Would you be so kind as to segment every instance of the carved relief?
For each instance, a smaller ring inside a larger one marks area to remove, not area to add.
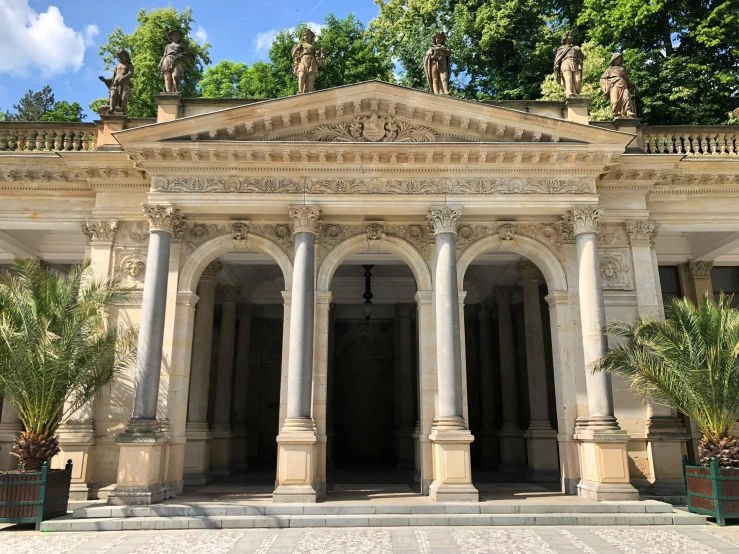
[[[332,142],[434,142],[439,139],[439,134],[429,127],[396,120],[394,116],[381,117],[375,111],[369,116],[357,116],[350,122],[318,126],[310,135],[313,140]]]
[[[431,208],[427,216],[427,221],[429,230],[434,232],[435,235],[446,233],[451,233],[456,234],[459,220],[462,214],[462,210],[458,208],[453,208],[449,206],[444,206],[440,208]]]
[[[512,241],[515,235],[516,229],[515,225],[511,224],[502,224],[497,227],[497,232],[501,241]]]
[[[575,207],[572,211],[572,219],[574,227],[575,236],[582,233],[597,233],[598,229],[598,221],[605,211],[601,208],[596,206],[587,206],[583,207]]]
[[[138,289],[143,289],[146,266],[146,258],[139,248],[123,248],[117,247],[115,251],[114,272],[124,285],[132,286]]]
[[[516,233],[530,237],[544,244],[548,247],[561,259],[563,258],[563,241],[560,229],[560,224],[552,223],[540,223],[538,224],[518,224],[516,227]]]
[[[84,223],[82,223],[81,228],[83,233],[89,242],[112,242],[117,228],[117,220],[106,220],[102,219],[98,220],[88,220]]]
[[[574,222],[572,213],[573,212],[569,211],[559,220],[558,225],[562,239],[563,243],[575,243]]]
[[[598,243],[604,245],[612,245],[617,244],[622,245],[628,243],[626,233],[621,225],[612,225],[600,224],[598,227]]]
[[[607,249],[599,251],[599,259],[602,282],[604,290],[633,290],[630,265],[628,265],[629,255],[628,249]]]
[[[292,240],[292,231],[289,225],[285,224],[263,224],[261,225],[250,225],[250,231],[251,233],[260,235],[270,239],[280,246],[288,255],[292,259],[294,255],[294,244]]]
[[[426,258],[428,258],[429,252],[429,242],[428,231],[421,225],[413,224],[407,225],[391,225],[387,226],[385,231],[387,235],[396,236],[410,243]]]
[[[488,226],[480,225],[470,225],[464,224],[458,226],[457,233],[456,248],[458,252],[465,250],[469,245],[486,236],[490,233],[490,229]]]
[[[231,229],[232,239],[235,241],[243,241],[247,239],[248,231],[248,222],[233,222],[231,225]]]
[[[230,228],[228,224],[222,223],[197,223],[188,227],[183,238],[184,248],[184,256],[186,257],[192,254],[197,247],[214,237],[222,235],[229,234]]]
[[[186,227],[184,218],[179,209],[172,206],[160,205],[142,205],[142,209],[144,213],[149,219],[150,227],[150,231],[163,231],[172,234],[175,240],[181,239]]]
[[[130,242],[139,243],[148,242],[149,236],[149,228],[147,224],[143,222],[121,222],[118,226],[116,234],[116,242]]]
[[[297,233],[306,232],[316,234],[320,233],[322,223],[320,219],[321,213],[321,209],[316,206],[296,206],[288,209],[288,215],[293,221],[294,227],[292,232]]]
[[[638,220],[636,221],[626,221],[625,224],[626,232],[628,236],[630,244],[635,245],[649,245],[653,244],[661,225],[653,221],[644,221]]]
[[[316,194],[324,193],[329,194],[347,194],[366,192],[367,190],[364,182],[353,179],[326,179],[316,181],[306,180],[305,192]]]
[[[697,260],[688,260],[688,268],[690,272],[693,277],[703,278],[710,277],[711,271],[713,267],[713,261]]]

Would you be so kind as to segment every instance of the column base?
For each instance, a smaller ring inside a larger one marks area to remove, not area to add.
[[[214,476],[220,476],[225,477],[231,475],[233,472],[231,461],[232,456],[231,451],[231,446],[232,434],[230,424],[214,424],[210,433],[209,458],[209,472]]]
[[[116,488],[108,496],[107,503],[113,505],[146,505],[162,501],[168,496],[169,488],[163,479],[165,468],[165,448],[169,439],[166,424],[155,420],[132,420],[126,430],[117,437],[116,442],[119,446],[119,458]]]
[[[578,486],[578,494],[589,499],[599,501],[622,501],[639,500],[639,494],[636,488],[631,485],[628,462],[627,445],[630,439],[629,435],[622,431],[602,432],[598,430],[582,429],[574,437],[579,443],[579,452],[581,480]]]
[[[651,477],[650,487],[652,494],[659,496],[685,496],[685,486],[682,463],[682,456],[687,454],[687,443],[689,436],[681,421],[675,417],[661,416],[653,416],[647,422],[647,448]]]
[[[184,469],[183,478],[185,486],[197,486],[209,483],[212,479],[209,469],[209,444],[211,436],[208,430],[208,424],[204,422],[195,423],[188,422],[186,428],[186,436]]]
[[[60,452],[52,461],[51,468],[62,469],[68,460],[72,460],[73,468],[69,500],[89,500],[92,496],[91,485],[94,447],[95,443],[95,430],[92,420],[86,421],[69,421],[60,426],[58,433],[60,442]]]
[[[498,468],[498,471],[505,474],[523,476],[528,468],[527,464],[526,443],[523,431],[516,426],[505,425],[496,433],[500,441],[501,455],[501,462]]]
[[[273,496],[273,503],[316,503],[318,496],[316,479],[317,473],[317,447],[318,439],[313,421],[308,417],[303,419],[286,419],[282,429],[276,440],[278,444],[277,477],[276,487]]]
[[[472,485],[470,451],[470,445],[475,439],[467,429],[440,428],[433,429],[429,435],[433,448],[433,481],[429,488],[429,495],[433,501],[448,502],[479,502],[478,490]]]
[[[556,432],[551,427],[549,423],[545,423],[549,429],[536,428],[536,422],[532,422],[531,426],[523,435],[527,442],[527,446],[528,468],[526,474],[526,479],[530,482],[558,482],[560,478],[558,451]]]

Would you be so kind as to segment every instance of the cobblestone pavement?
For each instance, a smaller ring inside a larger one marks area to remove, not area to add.
[[[485,527],[381,528],[337,528],[174,531],[150,531],[42,534],[36,532],[7,529],[0,532],[0,553],[5,554],[104,554],[210,554],[233,553],[266,554],[409,554],[413,553],[428,554],[581,554],[607,553],[692,554],[739,553],[739,528],[696,527],[677,529],[673,527],[608,527]]]

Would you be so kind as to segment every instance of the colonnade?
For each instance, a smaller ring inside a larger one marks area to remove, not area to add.
[[[292,278],[285,415],[277,440],[278,452],[275,502],[315,502],[321,494],[320,480],[325,478],[325,425],[320,437],[312,411],[314,388],[314,323],[316,315],[315,242],[321,227],[321,209],[315,206],[299,206],[288,209],[293,225],[295,251]],[[166,291],[170,243],[184,222],[177,208],[154,206],[144,208],[151,221],[148,265],[145,280],[132,417],[127,429],[118,438],[120,453],[117,486],[108,499],[112,503],[152,503],[168,495],[159,469],[165,462],[166,422],[155,418],[161,366]],[[428,219],[435,241],[434,292],[436,372],[435,412],[428,436],[432,449],[433,479],[428,492],[433,499],[443,501],[475,501],[479,497],[471,478],[470,443],[474,440],[465,417],[456,239],[461,210],[447,206],[430,209]],[[605,374],[594,374],[589,370],[607,348],[602,329],[605,319],[597,249],[597,222],[603,211],[596,207],[575,207],[568,215],[577,243],[583,350],[585,360],[589,417],[579,420],[576,438],[580,442],[581,493],[599,500],[639,497],[629,482],[626,446],[629,436],[621,431],[614,415],[610,377]],[[530,378],[531,423],[523,435],[517,425],[512,405],[504,406],[504,420],[500,434],[505,463],[521,464],[522,438],[528,442],[528,465],[534,477],[545,477],[553,470],[541,461],[556,459],[556,438],[548,420],[545,381]],[[211,433],[211,440],[230,440],[234,432],[228,421],[233,365],[234,326],[236,315],[236,290],[224,288],[223,324],[216,384],[219,393],[213,430],[205,431],[201,421],[193,421],[192,433]],[[533,372],[543,372],[541,340],[542,324],[535,270],[526,261],[518,266],[523,275],[526,312],[527,363]],[[516,397],[510,349],[504,346],[510,343],[510,294],[504,288],[496,291],[499,304],[503,396]],[[187,399],[201,420],[205,393],[197,389],[198,399]],[[203,384],[202,367],[193,360],[192,376]],[[196,317],[195,327],[202,330],[213,312]]]

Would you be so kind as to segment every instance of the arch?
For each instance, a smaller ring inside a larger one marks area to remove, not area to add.
[[[284,277],[286,291],[290,291],[292,284],[292,277],[293,265],[286,253],[274,242],[261,236],[249,233],[245,241],[234,241],[231,234],[219,236],[209,240],[197,248],[186,261],[181,271],[178,288],[180,292],[195,292],[201,275],[208,264],[219,256],[231,252],[238,252],[251,251],[263,253],[269,256],[279,265]],[[246,247],[240,247],[244,242]]]
[[[422,256],[411,244],[400,238],[383,234],[379,244],[379,250],[393,254],[399,257],[409,266],[415,277],[418,290],[432,290],[432,280],[429,268]],[[347,239],[339,244],[326,256],[319,269],[317,279],[317,291],[329,291],[332,277],[339,266],[349,257],[354,254],[365,251],[370,251],[370,242],[365,234]]]
[[[458,261],[458,288],[463,291],[463,278],[468,267],[476,257],[484,253],[496,251],[513,252],[524,256],[536,264],[543,274],[550,292],[568,290],[566,273],[560,261],[548,247],[538,241],[526,236],[515,234],[512,240],[503,241],[496,235],[489,236],[477,241],[464,251]]]

